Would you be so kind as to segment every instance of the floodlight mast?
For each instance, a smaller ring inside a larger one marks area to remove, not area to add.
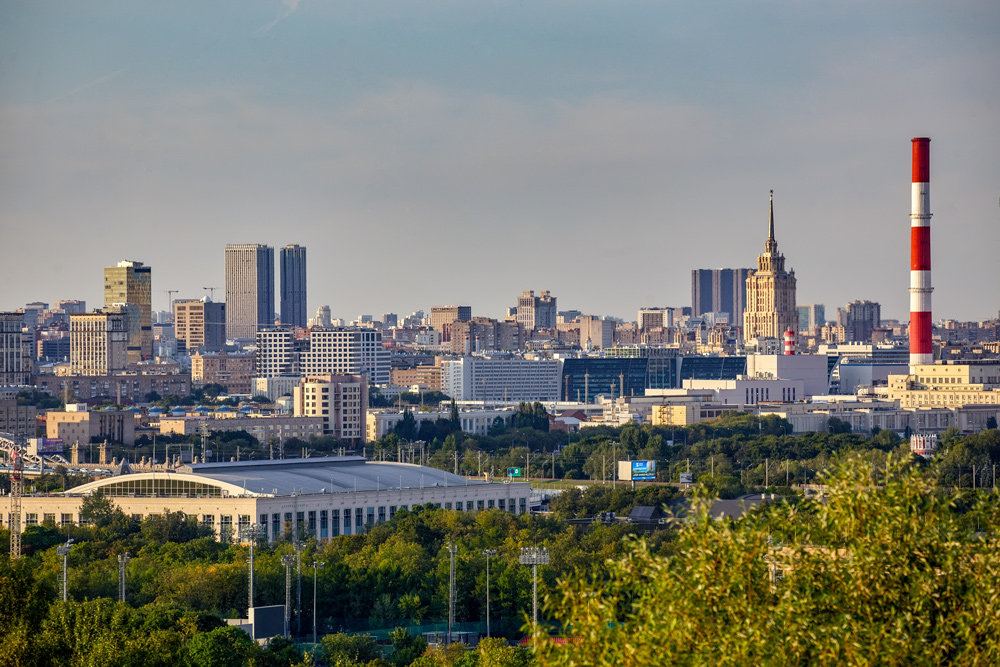
[[[128,552],[118,555],[119,571],[119,596],[120,602],[126,602],[126,564],[132,559]]]
[[[481,552],[486,558],[486,623],[487,637],[491,637],[490,628],[490,558],[496,556],[497,551],[492,549],[486,549]]]
[[[314,570],[313,593],[313,643],[317,644],[317,573],[318,569],[324,566],[326,562],[313,560],[312,565]]]
[[[285,583],[286,593],[285,597],[284,624],[285,636],[290,637],[290,621],[291,599],[291,568],[295,561],[295,556],[288,554],[281,556],[281,561],[285,568]]]
[[[524,565],[532,565],[533,595],[533,632],[537,632],[538,624],[537,595],[537,567],[541,564],[549,564],[550,560],[549,550],[544,547],[523,547],[520,552],[519,562]]]
[[[449,608],[448,631],[447,644],[452,644],[452,640],[454,620],[455,594],[455,555],[457,552],[457,546],[453,543],[449,543],[445,546],[450,555],[449,603]]]
[[[70,552],[71,546],[74,542],[74,538],[69,538],[65,544],[57,547],[57,554],[63,558],[62,569],[61,594],[62,601],[67,601],[68,597],[68,556]]]

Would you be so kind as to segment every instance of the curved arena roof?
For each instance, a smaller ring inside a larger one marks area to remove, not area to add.
[[[168,493],[186,493],[220,495],[278,496],[373,491],[378,490],[481,485],[487,482],[469,479],[430,467],[403,463],[370,461],[361,456],[331,457],[196,464],[183,466],[174,472],[135,473],[104,478],[69,490],[68,495],[85,495],[113,491],[113,495]],[[135,490],[128,494],[119,492],[125,489]],[[165,492],[168,487],[176,491]]]

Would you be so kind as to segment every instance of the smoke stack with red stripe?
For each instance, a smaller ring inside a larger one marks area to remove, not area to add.
[[[795,356],[795,345],[796,335],[793,330],[787,330],[784,334],[784,356]]]
[[[915,372],[915,365],[933,363],[931,307],[931,266],[930,211],[929,138],[912,138],[911,244],[910,299],[910,351],[909,364],[911,373]]]

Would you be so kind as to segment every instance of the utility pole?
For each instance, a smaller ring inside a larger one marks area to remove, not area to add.
[[[64,603],[68,598],[68,556],[70,552],[71,546],[74,542],[73,538],[69,538],[65,544],[57,547],[57,555],[61,556],[63,560],[62,567],[61,596]]]
[[[765,487],[766,489],[769,485],[768,480],[768,474],[769,460],[767,457],[765,460]]]
[[[490,558],[495,557],[497,553],[496,550],[486,549],[482,552],[486,559],[486,623],[487,637],[491,637],[490,624]]]
[[[544,547],[523,547],[520,552],[519,562],[523,565],[532,565],[533,593],[533,611],[532,615],[533,621],[533,632],[537,632],[538,628],[537,591],[537,568],[539,564],[549,564],[550,560],[549,550]]]
[[[290,637],[290,620],[291,598],[291,570],[292,566],[295,562],[295,556],[289,554],[281,555],[281,561],[285,568],[285,583],[286,593],[285,597],[284,630],[284,635]]]
[[[21,557],[21,519],[23,488],[23,459],[19,451],[13,447],[9,450],[11,463],[10,468],[11,483],[10,498],[11,496],[9,525],[10,533],[10,557],[15,560]]]
[[[317,644],[317,572],[319,568],[324,566],[326,562],[313,560],[312,565],[314,571],[313,594],[313,643]]]
[[[131,559],[130,555],[126,552],[118,555],[119,571],[119,598],[120,602],[126,602],[126,565]]]
[[[447,543],[446,548],[450,555],[450,569],[449,592],[449,610],[448,625],[447,644],[451,644],[453,640],[453,629],[455,613],[455,556],[457,552],[457,546],[453,543]]]

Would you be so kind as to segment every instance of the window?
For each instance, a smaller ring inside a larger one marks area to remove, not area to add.
[[[500,498],[498,502],[498,506],[501,511],[506,511],[506,499],[505,499]]]
[[[55,513],[43,513],[43,523],[51,524],[55,524]]]
[[[281,529],[281,518],[279,513],[272,513],[272,523],[271,536],[272,540],[276,540],[280,537]]]
[[[386,507],[381,505],[378,509],[378,523],[382,523],[386,521]]]
[[[341,535],[340,520],[340,509],[332,509],[331,512],[331,537],[335,537]]]
[[[445,509],[450,510],[452,509],[452,503],[450,502],[446,502],[445,505]]]
[[[389,507],[389,517],[391,520],[394,516],[397,510],[397,506],[393,505]]]
[[[463,502],[461,501],[457,501],[455,505],[456,506],[456,510],[461,511],[463,510]]]
[[[370,527],[374,524],[375,520],[375,507],[367,507],[366,517],[367,515],[366,527]]]
[[[363,508],[359,507],[355,509],[355,527],[357,531],[360,531],[363,526]]]
[[[232,534],[232,515],[220,515],[220,539],[224,542],[230,541]]]
[[[310,535],[316,535],[316,511],[309,511],[307,515],[308,519],[308,530]]]
[[[38,525],[38,517],[37,513],[26,513],[25,518],[25,525]]]
[[[215,515],[207,514],[202,516],[202,524],[206,526],[213,527],[214,530],[215,520]]]
[[[494,508],[495,506],[495,500],[493,499],[489,499],[488,502],[488,507],[490,508]]]
[[[319,539],[328,539],[328,510],[320,510],[320,526]],[[310,512],[311,516],[315,512]]]
[[[71,525],[73,524],[73,515],[64,513],[61,515],[61,519],[60,524],[64,526]]]
[[[292,523],[292,512],[284,512],[284,519],[283,532],[287,535],[291,535],[293,526]]]

